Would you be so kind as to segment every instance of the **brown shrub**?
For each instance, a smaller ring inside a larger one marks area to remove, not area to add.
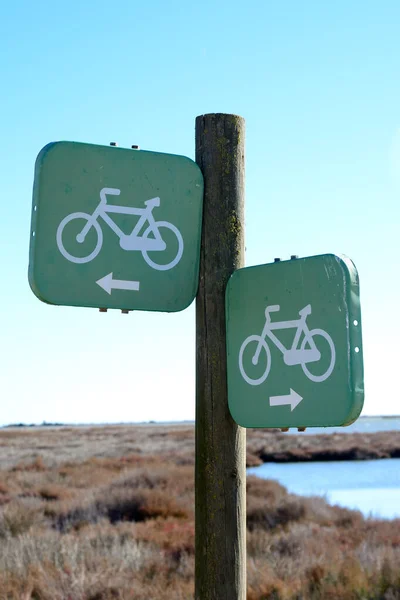
[[[301,498],[288,494],[287,490],[282,485],[275,481],[258,479],[254,477],[248,477],[247,484],[247,527],[250,532],[260,528],[266,530],[270,530],[280,526],[284,526],[293,521],[298,521],[306,517],[306,502]]]
[[[264,499],[270,503],[275,504],[288,496],[288,493],[286,488],[278,482],[274,480],[262,479],[252,475],[247,477],[246,483],[247,497],[251,499],[252,497]]]
[[[46,506],[44,510],[44,515],[50,522],[52,527],[61,533],[66,533],[72,530],[78,530],[85,526],[98,522],[104,515],[100,513],[97,506],[93,501],[88,500],[80,503],[70,503],[66,502],[56,503]]]
[[[47,470],[47,468],[42,457],[37,455],[32,462],[26,463],[19,463],[10,470],[13,472],[24,471],[28,471],[43,472]]]
[[[10,536],[18,536],[30,530],[33,525],[40,522],[40,513],[36,510],[27,508],[27,507],[20,503],[15,502],[12,504],[8,504],[0,513],[0,539],[9,537]]]
[[[294,497],[273,506],[259,499],[248,503],[247,514],[247,528],[251,531],[258,529],[271,530],[280,526],[286,526],[292,522],[304,519],[306,511],[303,499]]]
[[[183,520],[190,516],[191,510],[186,507],[184,501],[175,498],[161,491],[153,489],[132,489],[121,487],[111,487],[103,490],[98,490],[92,497],[83,501],[78,499],[71,502],[61,502],[52,504],[44,509],[44,515],[49,518],[54,528],[63,533],[73,530],[78,530],[87,525],[97,523],[103,519],[107,519],[113,524],[120,522],[141,522],[149,519],[175,517]]]
[[[8,495],[10,491],[10,487],[5,483],[1,481],[0,482],[0,494],[3,495]]]
[[[180,556],[184,553],[194,556],[195,537],[194,520],[178,520],[171,518],[159,519],[139,523],[135,528],[135,537],[138,541],[142,541],[153,544],[166,550],[174,556]]]
[[[372,546],[377,547],[381,546],[388,548],[400,549],[400,519],[387,520],[383,521],[375,520],[366,520],[364,529],[365,533],[365,538]]]
[[[37,491],[38,496],[47,501],[54,501],[71,499],[74,495],[70,489],[60,485],[50,484],[42,487]]]
[[[246,456],[246,466],[247,468],[252,467],[259,466],[264,463],[263,462],[260,457],[255,454],[251,452],[247,451]]]
[[[158,490],[152,490],[141,489],[137,491],[135,490],[112,489],[108,495],[103,499],[98,501],[98,505],[102,513],[108,517],[111,523],[122,521],[134,521],[138,522],[159,517],[165,518],[169,517],[184,518],[188,517],[188,511],[174,498]]]

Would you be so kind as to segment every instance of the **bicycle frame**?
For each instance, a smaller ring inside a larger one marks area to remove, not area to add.
[[[79,235],[78,241],[84,241],[85,237],[95,221],[100,217],[119,238],[121,247],[128,250],[164,250],[166,246],[162,239],[152,213],[153,207],[159,205],[160,198],[154,198],[145,202],[147,208],[124,207],[107,204],[106,194],[119,195],[120,191],[112,188],[103,188],[100,193],[101,200],[97,207]],[[114,214],[136,215],[140,217],[130,234],[125,234],[117,224],[109,217],[109,213]],[[141,238],[139,234],[147,220],[155,238]]]
[[[274,330],[280,330],[293,328],[297,328],[290,350],[296,350],[298,345],[301,334],[303,331],[306,335],[309,330],[305,321],[305,317],[302,317],[299,319],[291,321],[275,322],[274,323],[266,321],[261,337],[264,338],[269,337],[278,349],[283,353],[289,350],[283,344],[272,332]]]
[[[301,317],[298,319],[290,321],[271,322],[269,312],[260,338],[265,340],[268,337],[283,355],[285,363],[289,365],[300,364],[305,359],[305,352],[309,361],[319,360],[320,354],[316,347],[312,337],[308,336],[310,330],[307,325],[306,320],[308,312],[300,311]],[[297,330],[294,337],[293,342],[290,348],[286,348],[283,343],[279,340],[273,332],[273,330],[280,330],[294,328]],[[303,332],[309,339],[310,348],[307,350],[303,350],[301,354],[298,346],[300,337]],[[262,343],[259,343],[253,358],[253,364],[257,364],[262,347]]]

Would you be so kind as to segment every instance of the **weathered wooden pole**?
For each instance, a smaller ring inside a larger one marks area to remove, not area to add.
[[[195,600],[246,600],[246,491],[245,454],[246,432],[231,419],[228,407],[226,367],[225,292],[227,281],[234,270],[244,266],[244,148],[245,126],[243,117],[226,114],[208,114],[196,118],[196,161],[204,174],[204,200],[199,287],[196,303],[196,464],[195,473],[196,543]]]

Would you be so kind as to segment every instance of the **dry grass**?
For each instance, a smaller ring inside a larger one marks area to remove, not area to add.
[[[138,426],[123,426],[16,428],[0,430],[0,446],[1,468],[12,468],[25,471],[29,469],[40,472],[44,464],[48,467],[64,464],[69,462],[74,463],[87,460],[94,457],[101,458],[112,458],[146,456],[154,454],[176,455],[178,447],[181,461],[193,461],[194,431],[191,425],[179,425],[168,427],[167,432],[165,427],[148,425]]]
[[[125,457],[127,461],[153,455],[170,457],[178,464],[194,465],[194,426],[189,424],[179,424],[166,427],[149,424],[140,426],[66,427],[19,428],[0,430],[0,445],[1,467],[6,470],[11,468],[25,472],[29,470],[39,473],[51,466],[85,461],[92,458],[118,458]],[[247,430],[247,465],[252,466],[270,461],[277,462],[319,460],[340,460],[400,457],[400,431],[373,433],[346,433],[345,427],[342,433],[331,433],[315,435],[290,435],[282,433],[278,430],[254,429]],[[0,480],[0,496],[2,483]]]
[[[193,598],[194,566],[194,454],[193,430],[190,426],[162,427],[124,427],[106,427],[0,431],[1,460],[0,481],[0,600],[188,600]],[[394,600],[400,597],[400,521],[365,520],[360,513],[329,505],[321,498],[302,498],[290,494],[277,482],[248,477],[247,488],[248,564],[248,600]],[[295,438],[276,433],[254,431],[248,436],[251,457],[265,446],[278,452],[288,452],[284,445]],[[311,441],[303,435],[307,447],[322,448],[321,440]],[[341,447],[349,443],[340,438]]]

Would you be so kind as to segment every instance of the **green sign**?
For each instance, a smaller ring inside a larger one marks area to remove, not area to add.
[[[187,308],[197,293],[202,213],[203,183],[202,173],[196,163],[186,157],[161,153],[71,142],[56,142],[43,147],[36,160],[33,197],[29,274],[30,287],[39,299],[50,304],[104,308],[111,308],[173,312]]]
[[[328,254],[241,269],[235,272],[229,280],[226,293],[228,395],[230,412],[237,423],[244,427],[324,427],[348,425],[358,417],[362,409],[364,396],[361,323],[358,273],[353,263],[347,258]]]

